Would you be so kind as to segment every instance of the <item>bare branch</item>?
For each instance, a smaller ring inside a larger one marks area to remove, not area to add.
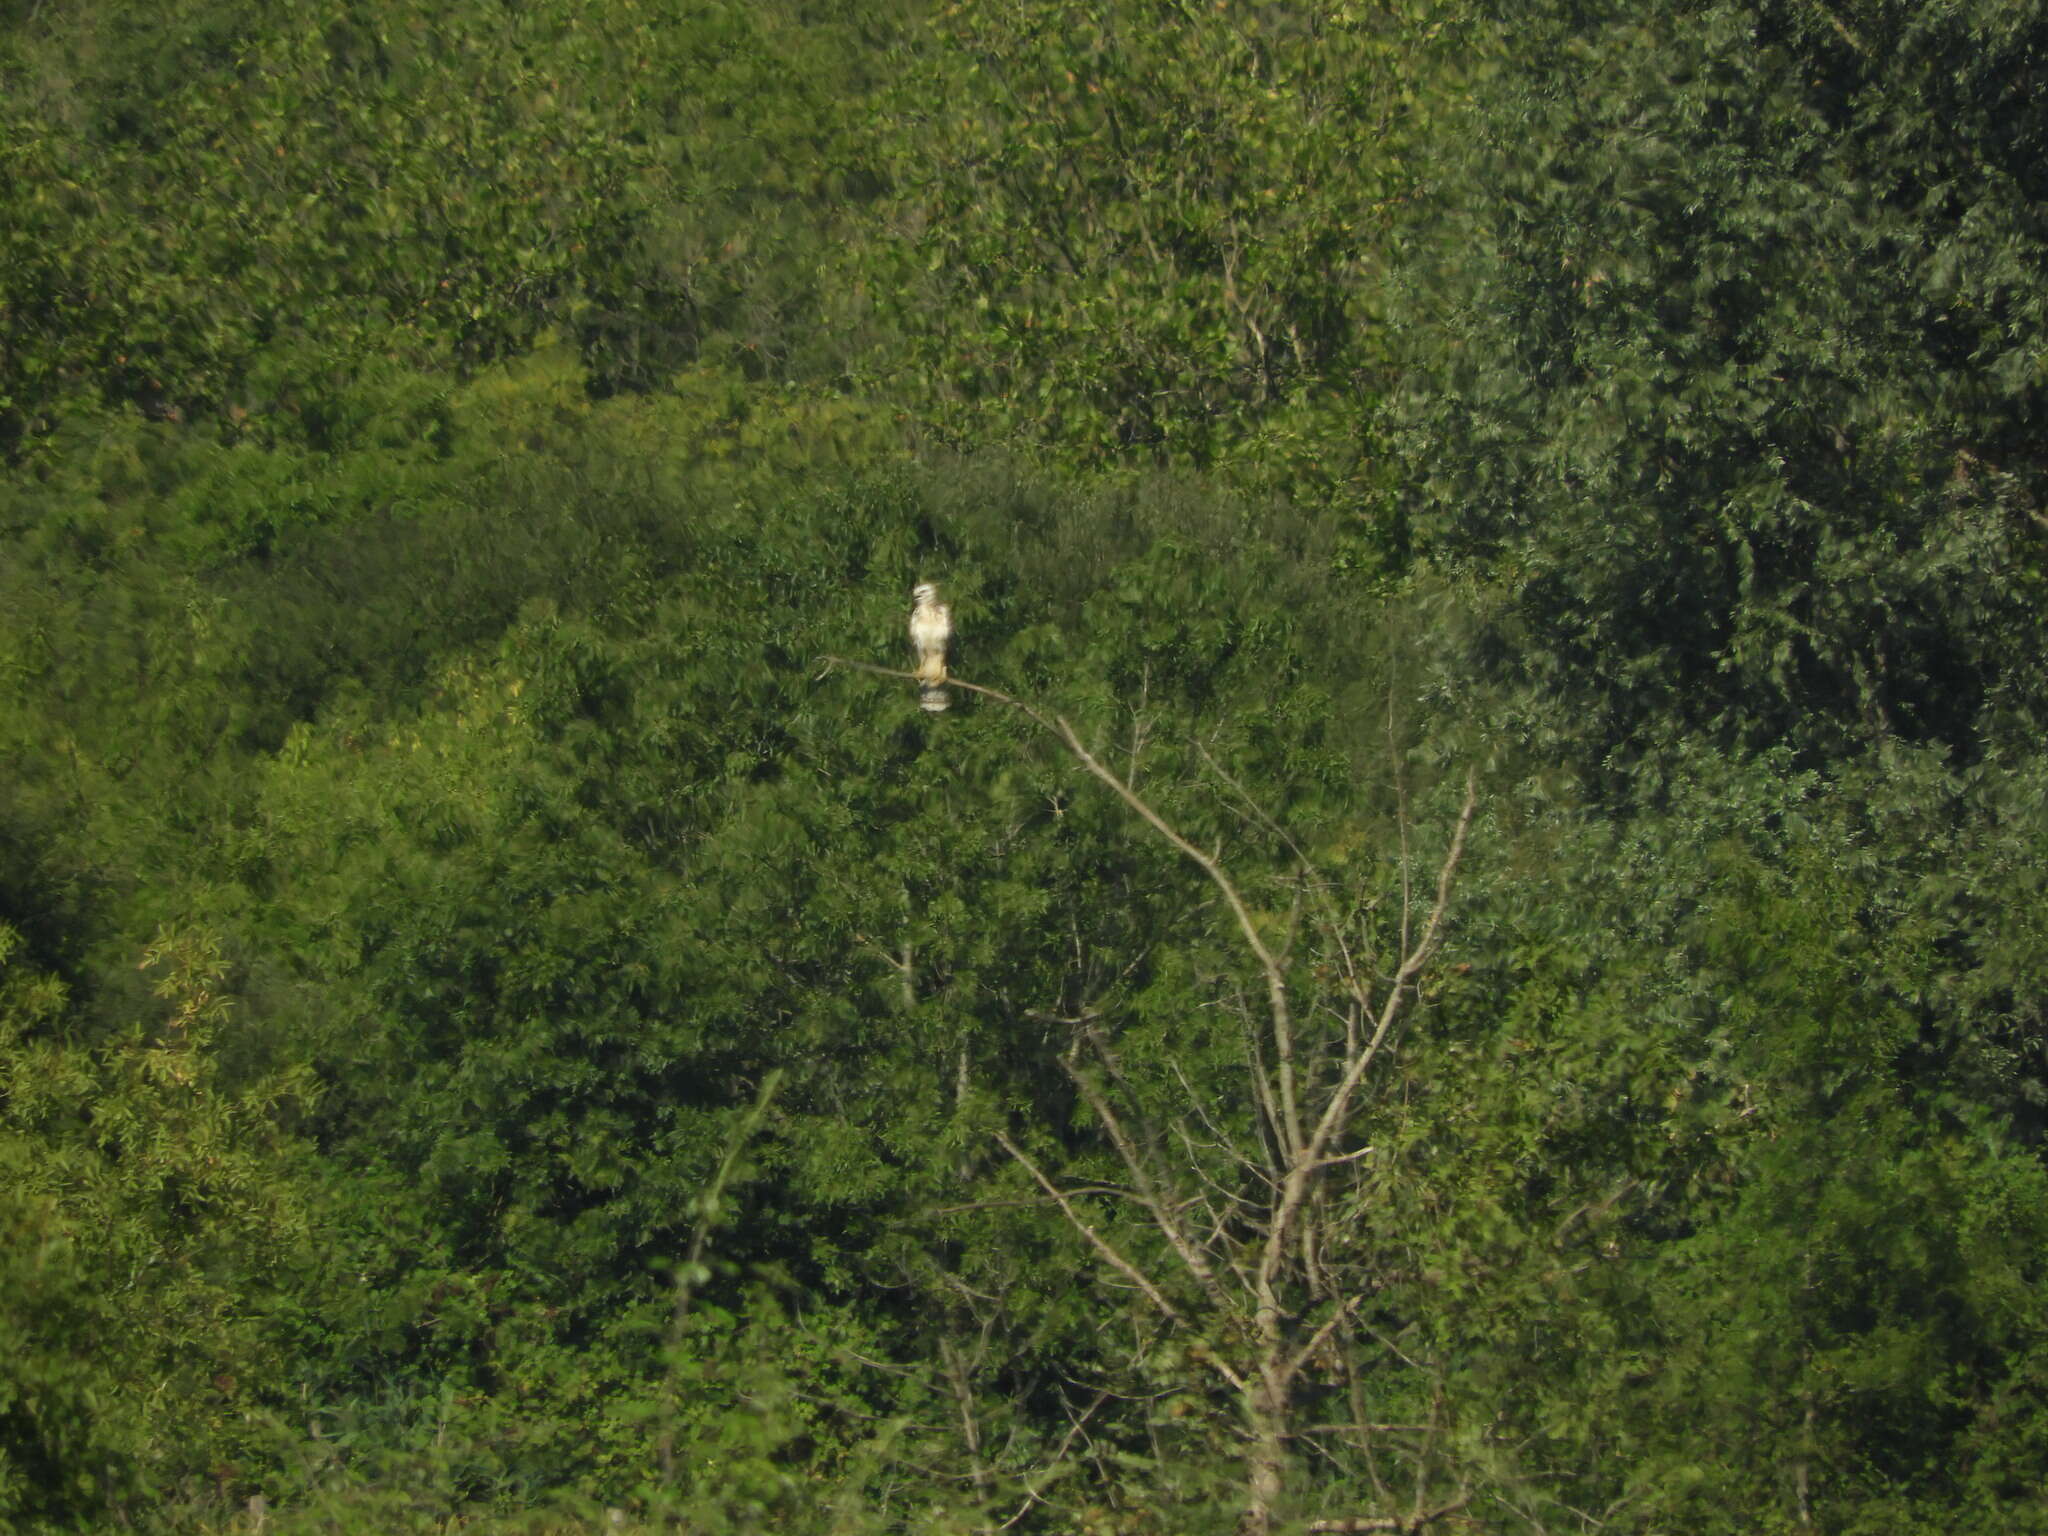
[[[1368,1516],[1346,1517],[1311,1521],[1305,1529],[1320,1536],[1343,1536],[1347,1533],[1393,1532],[1403,1536],[1414,1536],[1433,1524],[1463,1510],[1470,1502],[1469,1496],[1462,1496],[1454,1501],[1413,1516]]]
[[[1316,1166],[1320,1169],[1339,1166],[1361,1159],[1371,1154],[1376,1149],[1372,1144],[1355,1149],[1348,1153],[1327,1156],[1319,1160]]]
[[[1214,1139],[1213,1144],[1225,1150],[1237,1163],[1270,1188],[1277,1187],[1278,1173],[1261,1138],[1261,1153],[1267,1157],[1263,1166],[1238,1149],[1223,1129],[1217,1124],[1177,1061],[1169,1061],[1169,1066],[1203,1127]],[[1237,1204],[1245,1204],[1241,1197],[1230,1196]],[[1189,1139],[1183,1130],[1183,1141]]]
[[[1258,1272],[1257,1303],[1261,1331],[1270,1339],[1278,1332],[1279,1308],[1275,1286],[1295,1218],[1310,1193],[1326,1150],[1347,1120],[1356,1091],[1401,1012],[1419,973],[1435,952],[1449,907],[1451,890],[1478,803],[1476,771],[1468,775],[1464,805],[1438,879],[1436,897],[1419,939],[1404,958],[1382,1007],[1373,1035],[1351,1058],[1305,1146],[1290,1161],[1277,1209],[1268,1232]]]
[[[1011,1529],[1037,1504],[1045,1502],[1038,1489],[1047,1486],[1060,1475],[1060,1468],[1075,1438],[1085,1433],[1085,1424],[1112,1395],[1107,1389],[1100,1390],[1094,1402],[1077,1417],[1068,1409],[1070,1427],[1052,1454],[1045,1474],[1033,1484],[1028,1480],[1025,1489],[1025,1501],[1011,1518],[998,1527],[999,1531]]]
[[[1207,1236],[1202,1240],[1205,1249],[1220,1255],[1227,1266],[1233,1245],[1228,1238],[1227,1229],[1231,1216],[1236,1213],[1242,1219],[1255,1219],[1258,1206],[1220,1183],[1200,1165],[1202,1148],[1193,1139],[1185,1123],[1176,1121],[1174,1130],[1188,1154],[1190,1170],[1209,1193],[1182,1202],[1183,1208],[1199,1206],[1207,1221]]]
[[[1403,1007],[1418,975],[1436,952],[1449,908],[1451,890],[1478,804],[1476,771],[1468,775],[1465,798],[1447,855],[1440,868],[1435,899],[1420,938],[1404,958],[1381,1010],[1373,1035],[1359,1055],[1348,1066],[1344,1077],[1328,1102],[1306,1149],[1309,1163],[1318,1160],[1349,1113],[1351,1098]]]
[[[896,669],[882,667],[872,664],[828,655],[820,658],[822,669],[813,681],[820,681],[831,674],[835,668],[842,667],[875,675],[901,679],[915,683],[920,681],[915,673]]]
[[[1014,1197],[966,1202],[952,1205],[922,1208],[922,1214],[930,1216],[945,1216],[1005,1209],[1029,1209],[1041,1207],[1048,1203],[1045,1199],[1037,1198]],[[1075,1188],[1066,1192],[1071,1197],[1096,1196],[1115,1198],[1126,1198],[1130,1192],[1118,1186],[1096,1185]]]
[[[1176,830],[1164,817],[1096,758],[1067,721],[1055,715],[1048,724],[1083,766],[1103,782],[1164,838],[1199,867],[1225,899],[1265,976],[1276,1051],[1281,1117],[1279,1128],[1285,1153],[1292,1158],[1301,1148],[1302,1124],[1296,1096],[1293,1031],[1285,977],[1279,961],[1263,939],[1242,896],[1215,856],[1201,850]],[[1020,705],[1045,724],[1044,718]]]
[[[1398,919],[1349,879],[1325,879],[1299,843],[1197,742],[1202,762],[1261,846],[1284,847],[1296,867],[1277,876],[1288,891],[1285,938],[1224,866],[1222,845],[1198,846],[1135,788],[1148,734],[1144,701],[1134,711],[1124,775],[1089,746],[1069,719],[987,686],[949,676],[947,685],[1015,710],[1044,731],[1154,833],[1200,870],[1229,911],[1266,989],[1262,1007],[1240,954],[1203,977],[1242,1028],[1249,1120],[1242,1134],[1225,1129],[1176,1064],[1172,1070],[1188,1108],[1157,1110],[1126,1076],[1100,1020],[1108,1003],[1088,1001],[1089,962],[1075,933],[1077,992],[1032,1017],[1070,1032],[1059,1060],[1132,1182],[1126,1192],[1150,1221],[1128,1253],[1098,1229],[1080,1203],[1088,1190],[1062,1188],[1005,1132],[994,1136],[1104,1264],[1150,1304],[1128,1315],[1134,1330],[1207,1328],[1232,1339],[1235,1365],[1189,1340],[1189,1357],[1206,1363],[1241,1396],[1246,1477],[1245,1530],[1269,1536],[1283,1491],[1289,1437],[1355,1434],[1382,1507],[1398,1502],[1380,1482],[1372,1431],[1427,1436],[1421,1443],[1388,1442],[1385,1453],[1416,1464],[1411,1513],[1325,1518],[1306,1527],[1315,1533],[1394,1532],[1416,1536],[1465,1507],[1466,1499],[1425,1508],[1439,1426],[1374,1424],[1360,1386],[1356,1343],[1369,1336],[1412,1368],[1422,1369],[1360,1314],[1365,1290],[1347,1255],[1332,1173],[1372,1155],[1349,1131],[1369,1075],[1411,1014],[1447,931],[1451,899],[1478,808],[1477,770],[1468,775],[1462,807],[1428,900],[1415,860],[1407,788],[1395,764],[1398,835]],[[1350,1424],[1295,1428],[1297,1383],[1329,1351],[1351,1390]],[[1287,975],[1291,959],[1315,969],[1313,1004],[1297,1021]],[[824,672],[840,667],[916,684],[917,674],[827,656]],[[979,1465],[988,1464],[963,1397],[962,1433]],[[1044,1485],[1029,1482],[1012,1526],[1041,1500]],[[1066,1461],[1086,1431],[1079,1420],[1055,1460]],[[1387,724],[1391,750],[1398,723],[1390,689]],[[949,1355],[947,1366],[964,1383],[968,1371]]]
[[[1250,1080],[1259,1111],[1258,1121],[1260,1150],[1265,1159],[1270,1179],[1277,1184],[1286,1152],[1275,1144],[1283,1140],[1278,1107],[1274,1101],[1263,1049],[1258,1034],[1244,1010],[1238,1009],[1238,1015],[1242,1024],[1250,1067]]]
[[[1152,1281],[1081,1216],[1069,1199],[1006,1134],[997,1131],[994,1138],[1057,1203],[1068,1220],[1104,1261],[1130,1281],[1165,1318],[1182,1326],[1187,1326],[1187,1319]],[[1210,1353],[1207,1361],[1234,1387],[1242,1391],[1245,1380],[1225,1361]]]
[[[1296,841],[1265,809],[1215,758],[1206,747],[1197,743],[1197,749],[1208,768],[1235,793],[1244,812],[1286,847],[1298,864],[1302,877],[1296,891],[1306,891],[1314,897],[1321,908],[1327,931],[1337,943],[1348,989],[1363,999],[1363,991],[1342,936],[1343,925],[1329,896],[1326,883],[1318,877],[1315,867]]]
[[[1169,843],[1199,867],[1224,898],[1265,977],[1276,1048],[1281,1114],[1279,1128],[1285,1155],[1292,1159],[1302,1147],[1303,1124],[1296,1099],[1293,1031],[1283,967],[1263,938],[1243,897],[1218,860],[1189,841],[1123,779],[1093,754],[1069,722],[998,690],[948,676],[947,684],[985,697],[1021,712],[1061,741],[1081,765],[1119,797]],[[916,675],[827,655],[824,676],[836,665],[879,675],[917,682]]]
[[[1377,1433],[1433,1433],[1434,1425],[1388,1422],[1352,1422],[1303,1426],[1293,1432],[1298,1435]]]
[[[1346,1300],[1334,1309],[1332,1313],[1283,1365],[1284,1378],[1291,1380],[1339,1326],[1348,1320],[1362,1298],[1354,1296]]]
[[[984,1322],[978,1348],[972,1361],[967,1359],[950,1337],[941,1335],[940,1352],[944,1375],[953,1396],[960,1422],[962,1439],[968,1455],[971,1480],[978,1493],[986,1498],[991,1482],[991,1475],[982,1457],[982,1440],[972,1385],[972,1373],[985,1357],[991,1318]]]
[[[1062,1066],[1103,1125],[1117,1153],[1131,1175],[1139,1202],[1146,1208],[1155,1225],[1214,1306],[1228,1309],[1229,1303],[1209,1263],[1175,1218],[1172,1207],[1163,1199],[1143,1157],[1097,1084],[1070,1059],[1062,1056]]]

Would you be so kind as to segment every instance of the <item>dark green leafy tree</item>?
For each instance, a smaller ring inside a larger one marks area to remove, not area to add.
[[[1521,1395],[1597,1518],[1696,1524],[1738,1503],[1795,1530],[1945,1518],[1993,1530],[2012,1518],[2008,1471],[2034,1444],[2037,1319],[2006,1301],[2035,1283],[2003,1238],[2038,1173],[2041,1038],[2031,914],[2039,710],[2040,467],[2025,448],[2041,382],[2027,319],[2040,305],[2036,114],[2008,94],[2041,46],[2038,17],[1971,7],[1708,5],[1657,15],[1576,6],[1529,16],[1474,73],[1473,111],[1438,189],[1441,223],[1409,267],[1416,352],[1400,406],[1420,535],[1443,565],[1489,583],[1459,679],[1533,756],[1575,765],[1632,853],[1582,847],[1570,863],[1623,860],[1632,916],[1572,896],[1544,948],[1571,961],[1559,1029],[1676,1071],[1672,1089],[1627,1088],[1631,1110],[1570,1161],[1637,1181],[1612,1266],[1575,1316],[1598,1363],[1570,1401]],[[1668,1094],[1670,1159],[1644,1130]]]
[[[1905,907],[1898,866],[1867,851],[1855,794],[1822,794],[1782,761],[1731,764],[1701,752],[1668,813],[1621,828],[1557,816],[1535,797],[1502,807],[1502,835],[1516,852],[1468,880],[1464,952],[1474,969],[1446,991],[1439,1030],[1462,1046],[1436,1058],[1431,1090],[1461,1101],[1415,1119],[1435,1183],[1473,1192],[1448,1213],[1464,1275],[1434,1274],[1417,1307],[1416,1351],[1440,1352],[1452,1417],[1488,1427],[1479,1486],[1533,1526],[1716,1527],[1739,1507],[1743,1528],[1853,1530],[1945,1510],[1963,1528],[1993,1530],[2012,1517],[2010,1472],[2038,1435],[2040,1316],[2030,1308],[2036,1156],[1996,1108],[1964,1098],[1941,1036],[1971,1016],[1943,1007],[1943,993],[1973,984],[1943,925]]]
[[[1622,768],[1672,733],[1701,729],[1757,747],[1782,739],[1824,755],[1879,741],[1931,742],[1969,755],[1991,734],[2035,738],[2044,687],[2037,638],[2043,564],[2043,466],[2029,445],[2041,407],[2042,121],[2032,84],[2044,33],[2030,8],[1737,4],[1641,9],[1569,6],[1519,13],[1475,75],[1474,104],[1438,193],[1443,217],[1408,314],[1424,341],[1406,378],[1403,411],[1419,532],[1436,554],[1498,579],[1495,665],[1554,697],[1587,762]]]

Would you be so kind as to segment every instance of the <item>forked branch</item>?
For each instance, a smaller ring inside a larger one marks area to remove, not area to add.
[[[1104,1265],[1133,1287],[1169,1327],[1211,1334],[1227,1347],[1190,1351],[1237,1391],[1243,1416],[1247,1536],[1271,1536],[1281,1504],[1295,1413],[1295,1384],[1321,1353],[1337,1350],[1357,1327],[1368,1278],[1331,1269],[1325,1253],[1348,1240],[1331,1215],[1330,1180],[1372,1151],[1344,1146],[1368,1076],[1418,994],[1422,976],[1444,942],[1453,889],[1479,805],[1476,773],[1468,776],[1462,805],[1425,911],[1412,884],[1405,795],[1401,795],[1399,957],[1381,992],[1369,953],[1350,948],[1345,921],[1300,846],[1211,758],[1207,766],[1244,801],[1253,824],[1285,845],[1299,866],[1294,917],[1327,927],[1340,972],[1331,978],[1339,1031],[1305,1010],[1299,1042],[1286,974],[1290,945],[1270,945],[1218,853],[1199,847],[1089,747],[1069,720],[993,688],[949,677],[948,685],[1014,710],[1054,737],[1073,759],[1205,876],[1226,905],[1266,986],[1266,1019],[1247,997],[1234,1005],[1244,1021],[1250,1131],[1237,1137],[1219,1130],[1184,1075],[1179,1079],[1203,1126],[1248,1178],[1240,1191],[1210,1180],[1184,1121],[1169,1121],[1190,1152],[1185,1169],[1158,1152],[1160,1123],[1150,1117],[1089,1012],[1064,1021],[1078,1030],[1062,1063],[1132,1182],[1120,1195],[1142,1211],[1174,1257],[1137,1262],[1094,1225],[1072,1190],[1063,1189],[1001,1130],[994,1139],[1053,1202]],[[1311,1523],[1312,1532],[1422,1532],[1465,1507],[1462,1500],[1403,1516],[1361,1515]],[[825,664],[915,683],[916,674],[828,656]],[[1183,1199],[1190,1181],[1208,1188]]]

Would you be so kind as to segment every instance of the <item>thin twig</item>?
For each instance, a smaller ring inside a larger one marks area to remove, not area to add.
[[[1298,1435],[1349,1433],[1428,1433],[1434,1426],[1423,1424],[1384,1422],[1352,1422],[1303,1426],[1293,1432]]]
[[[1347,1320],[1363,1298],[1354,1296],[1341,1303],[1284,1365],[1284,1373],[1289,1379],[1297,1374],[1306,1363],[1337,1328]]]
[[[1276,1284],[1295,1218],[1310,1194],[1327,1147],[1347,1121],[1356,1092],[1402,1010],[1415,979],[1434,954],[1449,907],[1451,889],[1478,803],[1476,771],[1468,776],[1465,802],[1438,879],[1436,897],[1419,939],[1403,959],[1384,1003],[1373,1035],[1349,1062],[1305,1146],[1291,1159],[1258,1269],[1257,1302],[1260,1329],[1272,1341],[1279,1328],[1280,1309]]]
[[[1070,1200],[1005,1133],[997,1131],[994,1138],[1057,1203],[1071,1226],[1084,1237],[1104,1261],[1129,1280],[1170,1321],[1186,1327],[1188,1321],[1158,1286],[1107,1240],[1073,1206]],[[1244,1380],[1226,1363],[1211,1356],[1212,1362],[1231,1384],[1241,1390]]]
[[[664,1486],[673,1487],[676,1476],[675,1448],[676,1424],[680,1408],[678,1360],[696,1288],[707,1275],[704,1259],[712,1232],[718,1224],[725,1191],[737,1170],[744,1151],[766,1117],[781,1083],[782,1073],[774,1069],[763,1079],[753,1105],[733,1129],[713,1177],[698,1199],[698,1216],[686,1256],[677,1270],[667,1340],[670,1359],[662,1390],[662,1423],[655,1450]]]
[[[1465,1508],[1470,1502],[1469,1496],[1462,1496],[1454,1501],[1413,1516],[1362,1516],[1315,1520],[1307,1525],[1306,1530],[1319,1536],[1344,1536],[1348,1533],[1395,1532],[1402,1536],[1414,1536],[1433,1524],[1450,1516]]]
[[[1153,1222],[1213,1305],[1227,1309],[1229,1304],[1209,1263],[1175,1218],[1170,1206],[1163,1198],[1142,1155],[1098,1085],[1071,1060],[1063,1056],[1061,1064],[1107,1132],[1114,1147],[1132,1177],[1138,1199],[1152,1217]]]

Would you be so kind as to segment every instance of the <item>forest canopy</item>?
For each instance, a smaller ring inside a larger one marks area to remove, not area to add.
[[[440,5],[13,0],[0,13],[0,1529],[36,1532],[676,1531],[1150,1536],[1196,1533],[2047,1532],[2048,1416],[2048,634],[2048,11],[2001,3],[1222,0],[450,0]],[[918,581],[952,605],[949,709],[921,711],[904,628]]]

